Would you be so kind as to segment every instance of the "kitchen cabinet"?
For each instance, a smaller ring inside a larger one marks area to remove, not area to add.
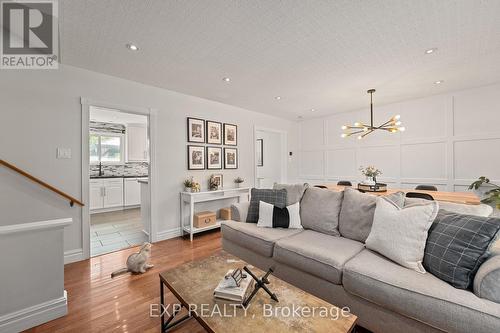
[[[126,129],[127,147],[127,161],[148,161],[149,158],[148,153],[148,142],[147,125],[141,125],[129,124]]]
[[[89,188],[90,204],[90,210],[95,210],[99,209],[106,208],[118,207],[123,206],[123,178],[105,178],[103,179],[91,179]]]
[[[147,178],[144,178],[141,177],[137,178],[125,178],[124,181],[124,205],[127,206],[139,205],[141,203],[141,199],[140,184],[138,181],[140,179],[147,180]]]
[[[104,179],[103,182],[104,193],[103,200],[103,208],[109,208],[114,207],[123,206],[123,178],[116,179]]]
[[[90,210],[99,209],[103,208],[103,181],[99,179],[100,180],[92,180],[91,179],[89,188],[90,200]]]

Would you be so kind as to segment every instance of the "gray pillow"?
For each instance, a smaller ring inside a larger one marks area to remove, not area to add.
[[[486,216],[491,216],[493,212],[493,208],[491,206],[484,204],[474,205],[468,204],[464,204],[440,201],[439,203],[440,209],[455,213],[472,215],[483,216],[488,217]],[[416,204],[426,203],[429,201],[425,199],[413,198],[405,198],[405,206]]]
[[[302,184],[282,184],[274,183],[273,189],[279,190],[280,189],[285,189],[287,192],[287,206],[300,202],[303,196],[305,191],[309,186],[310,185],[306,183]]]
[[[377,197],[378,196],[366,193],[362,193],[357,190],[349,188],[345,188],[344,193],[344,197],[340,214],[339,227],[340,234],[344,237],[354,240],[365,242],[370,232],[372,227]],[[385,197],[393,202],[399,207],[403,207],[404,203],[404,192],[397,192]]]
[[[485,262],[481,265],[474,279],[473,288],[474,292],[478,297],[487,299],[496,303],[500,303],[500,256],[497,255],[490,258]]]
[[[246,222],[257,223],[259,218],[259,202],[262,201],[271,204],[280,208],[286,207],[287,191],[284,189],[279,190],[269,189],[260,189],[252,188],[251,193],[251,197]]]
[[[425,249],[424,264],[425,269],[437,277],[460,289],[472,289],[474,277],[481,264],[490,256],[489,250],[494,241],[500,229],[500,219],[492,217],[484,217],[460,214],[440,210],[437,217],[429,230],[428,238]]]
[[[333,236],[340,236],[338,229],[339,214],[343,196],[343,192],[339,192],[312,187],[306,190],[302,199],[301,204],[300,214],[302,225],[305,229],[309,229]]]

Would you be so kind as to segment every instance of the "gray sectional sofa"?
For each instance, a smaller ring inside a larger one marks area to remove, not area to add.
[[[255,223],[235,222],[223,222],[222,227],[222,243],[225,250],[264,270],[273,266],[278,277],[339,307],[347,306],[359,317],[358,324],[374,332],[476,332],[500,332],[500,304],[488,299],[492,297],[477,297],[478,293],[493,293],[494,298],[498,297],[500,276],[500,256],[493,256],[481,266],[476,276],[475,287],[479,286],[478,292],[457,289],[429,273],[423,274],[403,267],[376,253],[367,249],[362,241],[350,239],[342,236],[327,234],[309,229],[258,228]],[[233,205],[233,220],[246,221],[249,202]],[[319,203],[303,200],[301,204],[301,213],[309,208],[316,209],[305,205],[315,205]],[[339,213],[340,230],[342,230],[342,214]],[[320,202],[325,207],[332,203]]]

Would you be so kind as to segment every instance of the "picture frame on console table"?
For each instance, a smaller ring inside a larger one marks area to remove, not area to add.
[[[237,169],[238,167],[238,152],[237,148],[224,148],[224,169]]]
[[[201,143],[205,143],[205,120],[197,118],[193,118],[189,117],[187,119],[187,142]]]
[[[222,153],[222,147],[215,147],[207,146],[206,149],[207,165],[207,169],[222,169],[222,162],[223,158]]]
[[[237,146],[237,138],[238,136],[237,125],[232,124],[224,123],[224,145],[231,146]]]
[[[205,168],[205,146],[189,145],[187,146],[188,158],[188,170],[204,170]]]
[[[215,144],[222,145],[223,141],[222,134],[222,123],[208,120],[206,120],[206,142],[209,144]]]

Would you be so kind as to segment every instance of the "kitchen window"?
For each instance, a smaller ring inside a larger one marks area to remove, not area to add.
[[[104,134],[94,133],[89,135],[89,146],[90,150],[89,155],[91,164],[122,164],[124,161],[124,136],[120,134]]]

